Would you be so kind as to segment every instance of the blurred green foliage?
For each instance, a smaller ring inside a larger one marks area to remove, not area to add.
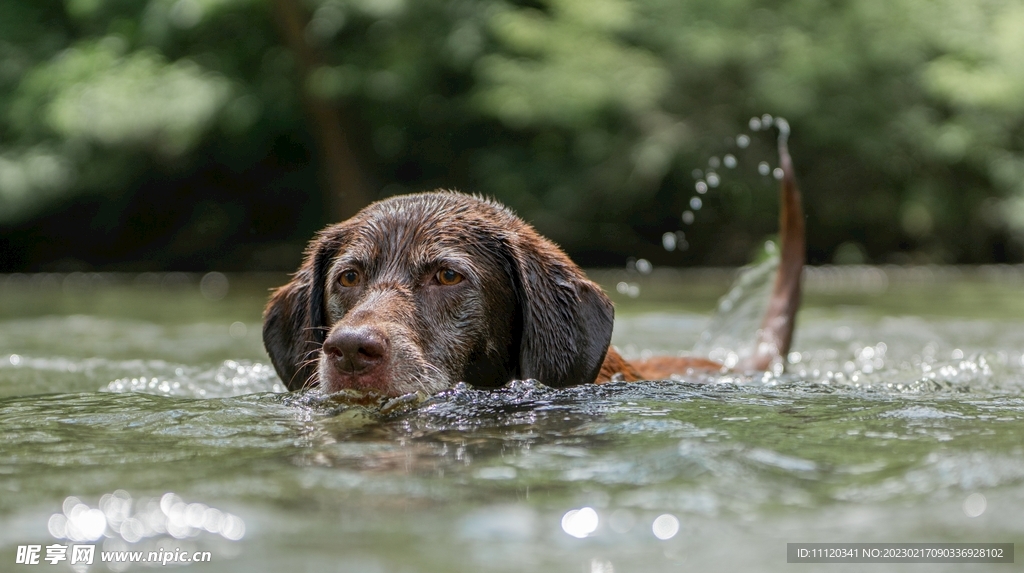
[[[7,0],[0,3],[0,232],[0,270],[37,269],[66,249],[86,266],[103,268],[145,259],[151,267],[286,268],[308,234],[333,218],[315,167],[331,160],[307,134],[316,128],[302,108],[307,97],[344,111],[344,132],[375,197],[442,186],[493,195],[511,206],[586,264],[617,264],[629,256],[644,256],[659,264],[731,264],[744,262],[775,227],[774,181],[757,173],[758,162],[775,163],[770,135],[751,130],[748,120],[766,113],[786,117],[793,128],[791,146],[807,205],[811,262],[1020,262],[1024,255],[1024,5],[1015,0],[866,0],[850,3],[747,0],[308,0],[303,3],[305,58],[283,39],[273,2],[258,0]],[[682,230],[688,250],[665,251],[661,235]],[[56,227],[73,228],[60,247],[40,248]],[[711,170],[722,180],[700,197],[693,188]],[[692,224],[680,220],[694,196],[702,200]],[[88,220],[79,225],[47,224],[62,217]],[[725,153],[737,157],[737,167],[719,166]],[[744,132],[753,138],[749,148],[735,143]]]

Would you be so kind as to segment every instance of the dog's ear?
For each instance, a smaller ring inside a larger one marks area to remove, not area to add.
[[[289,390],[295,390],[317,384],[317,357],[325,338],[327,328],[324,304],[325,280],[331,259],[339,249],[339,240],[328,238],[325,232],[311,242],[303,264],[290,282],[274,292],[264,312],[263,335],[264,345],[279,376]]]
[[[519,376],[524,379],[534,378],[551,387],[563,387],[593,382],[597,376],[610,343],[614,314],[613,304],[599,286],[587,279],[581,270],[556,246],[525,224],[510,240],[514,278],[522,326],[519,354]]]

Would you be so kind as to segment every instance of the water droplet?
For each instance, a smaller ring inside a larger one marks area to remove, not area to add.
[[[574,509],[565,513],[561,521],[561,525],[563,530],[570,535],[577,538],[583,538],[594,532],[597,528],[599,520],[598,515],[594,509],[589,507],[584,507],[580,509]]]
[[[619,282],[616,286],[617,293],[623,294],[631,298],[635,298],[639,296],[640,290],[640,286],[634,283],[623,282]]]
[[[752,117],[749,121],[749,128],[753,131],[759,131],[761,128],[761,120],[756,117]]]
[[[223,520],[219,529],[220,535],[226,539],[233,541],[241,540],[245,533],[245,525],[242,519],[232,514],[228,514]]]
[[[702,170],[698,169],[694,169],[691,173],[692,177],[695,179],[699,179],[703,177],[703,173]]]
[[[708,163],[710,167],[714,168],[718,168],[721,164],[720,159],[716,156],[714,156],[710,158]]]
[[[749,136],[745,134],[737,135],[736,143],[739,148],[747,148],[751,141]]]
[[[720,180],[719,176],[715,173],[709,173],[707,177],[707,185],[712,188],[716,188],[720,185]]]
[[[790,127],[787,120],[780,117],[775,119],[775,124],[779,131],[781,136],[785,137],[789,135],[790,131]]]
[[[229,290],[229,280],[224,274],[217,272],[209,272],[204,275],[200,283],[200,290],[205,299],[215,301],[223,299],[227,294]]]
[[[781,180],[784,176],[784,172],[782,168],[775,168],[772,173],[774,178],[777,180]]]
[[[668,540],[675,536],[679,530],[679,521],[674,515],[668,514],[664,514],[657,517],[652,524],[652,532],[659,540]]]
[[[983,514],[987,506],[987,501],[984,495],[980,493],[972,493],[967,497],[963,503],[963,512],[969,517],[977,517]]]
[[[667,251],[672,251],[676,250],[677,242],[677,237],[675,233],[669,232],[665,232],[662,237],[662,242],[663,248]]]
[[[771,171],[770,167],[768,163],[763,161],[758,164],[758,172],[762,175],[767,176]]]
[[[238,321],[232,323],[229,327],[229,335],[233,338],[240,339],[246,337],[247,331],[247,327],[245,323]]]
[[[771,126],[773,122],[773,117],[769,114],[764,114],[761,118],[761,124],[763,129],[767,129]]]
[[[724,155],[723,162],[725,167],[731,169],[736,167],[737,161],[735,157],[731,154]]]
[[[701,209],[702,205],[702,201],[699,197],[694,196],[690,200],[689,204],[692,210],[696,211]]]
[[[694,223],[694,213],[688,210],[683,212],[681,218],[684,224],[688,225]]]
[[[57,539],[63,539],[67,537],[67,519],[65,515],[61,514],[52,514],[48,521],[48,530],[53,537]]]
[[[702,194],[706,193],[708,189],[708,185],[704,180],[700,180],[695,184],[695,188],[698,194]]]
[[[647,275],[651,273],[653,269],[653,265],[648,260],[641,258],[636,261],[636,268],[638,272],[643,275]]]

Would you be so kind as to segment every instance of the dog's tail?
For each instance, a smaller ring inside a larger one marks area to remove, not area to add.
[[[780,183],[779,239],[780,259],[775,281],[761,326],[757,333],[757,344],[752,356],[739,365],[739,370],[768,370],[776,360],[781,359],[783,364],[789,351],[795,326],[795,319],[801,300],[801,280],[805,257],[805,227],[800,192],[797,186],[792,161],[788,149],[789,124],[781,118],[775,123],[779,130],[778,149],[782,177]]]

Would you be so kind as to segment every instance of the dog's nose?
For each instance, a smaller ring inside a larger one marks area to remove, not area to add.
[[[332,333],[324,343],[323,350],[341,372],[356,374],[371,369],[382,363],[388,348],[387,338],[379,331],[371,327],[364,326],[360,327],[342,328]]]

